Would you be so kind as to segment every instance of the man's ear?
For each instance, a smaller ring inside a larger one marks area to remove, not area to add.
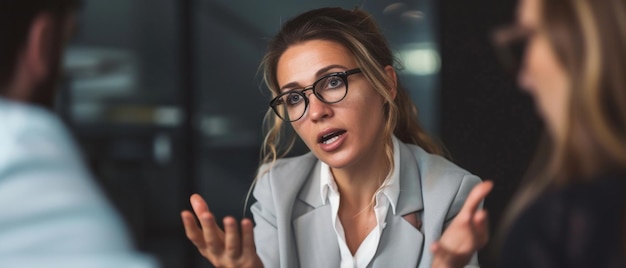
[[[39,81],[48,76],[51,71],[51,62],[54,57],[54,50],[56,45],[54,40],[57,27],[59,26],[53,16],[48,13],[41,13],[35,17],[31,25],[25,44],[23,52],[23,57],[25,68],[32,80]]]
[[[392,65],[388,65],[384,67],[386,74],[387,74],[389,83],[391,83],[391,89],[390,94],[394,100],[397,94],[397,84],[398,86],[397,79],[397,75],[395,70]]]

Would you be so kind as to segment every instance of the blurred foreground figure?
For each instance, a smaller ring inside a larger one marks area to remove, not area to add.
[[[80,6],[79,0],[1,0],[0,6],[0,267],[153,267],[156,263],[150,258],[139,254],[135,251],[120,217],[109,204],[86,169],[75,145],[60,120],[47,109],[51,107],[60,70],[63,49],[73,31],[75,10]]]
[[[501,267],[626,267],[626,75],[626,0],[521,0],[519,7],[516,42],[524,47],[518,74],[519,83],[534,99],[538,111],[546,126],[549,139],[544,159],[537,159],[538,171],[529,173],[529,180],[510,208],[510,224],[502,255]]]
[[[547,138],[533,168],[527,175],[528,180],[511,205],[503,228],[505,233],[500,256],[500,267],[626,267],[626,74],[626,0],[520,0],[517,24],[496,33],[495,38],[512,70],[516,72],[521,87],[531,95],[547,129]]]

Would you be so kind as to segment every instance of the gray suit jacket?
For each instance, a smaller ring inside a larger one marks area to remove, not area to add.
[[[320,162],[311,152],[298,157],[282,159],[270,166],[262,167],[263,175],[259,177],[254,192],[256,200],[251,209],[256,224],[254,232],[257,252],[266,267],[340,267],[340,252],[336,235],[332,225],[330,204],[323,205],[320,194]],[[449,221],[458,213],[471,189],[480,182],[479,178],[460,168],[442,157],[430,154],[417,146],[400,143],[400,192],[395,215],[390,211],[387,216],[386,222],[377,251],[368,267],[430,267],[433,258],[429,248],[432,243],[439,239],[443,230]],[[412,212],[418,212],[422,223],[422,230],[418,230],[401,217]],[[471,264],[478,266],[475,255]]]

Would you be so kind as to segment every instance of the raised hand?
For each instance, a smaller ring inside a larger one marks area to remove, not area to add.
[[[217,224],[214,216],[210,211],[204,199],[199,194],[193,194],[190,198],[191,205],[200,223],[200,227],[196,222],[196,218],[192,212],[186,210],[181,213],[186,235],[197,248],[201,254],[211,262],[216,267],[264,267],[256,252],[253,234],[253,224],[251,220],[245,218],[241,222],[241,233],[236,220],[232,217],[226,217],[223,219],[224,227],[224,232]]]
[[[461,210],[444,232],[441,238],[431,246],[431,250],[434,256],[432,266],[437,268],[444,267],[463,267],[468,264],[474,252],[481,248],[488,242],[489,236],[489,232],[487,222],[487,212],[482,209],[478,210],[479,204],[487,195],[491,190],[493,186],[493,182],[487,181],[479,184],[474,187],[468,196]]]

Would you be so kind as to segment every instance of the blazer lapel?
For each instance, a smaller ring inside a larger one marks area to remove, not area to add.
[[[401,161],[399,166],[400,192],[396,206],[396,214],[389,210],[386,220],[386,224],[381,237],[376,256],[369,265],[371,267],[416,267],[420,260],[424,249],[424,235],[417,229],[402,217],[407,214],[417,212],[422,212],[424,208],[423,203],[419,169],[415,157],[403,143],[399,143],[400,153],[400,159],[396,160]]]
[[[320,176],[321,162],[317,161],[313,166],[313,170],[309,174],[309,176],[304,183],[301,190],[298,194],[298,199],[308,205],[309,207],[314,209],[322,206],[323,202],[321,198],[320,189]]]
[[[424,210],[422,191],[420,172],[417,159],[415,157],[409,150],[406,145],[400,142],[399,144],[400,152],[400,163],[400,172],[399,176],[400,180],[400,193],[396,209],[396,216],[402,216],[414,212],[420,211]]]
[[[430,245],[439,239],[443,231],[444,221],[450,205],[460,186],[461,180],[451,180],[451,171],[447,168],[451,165],[442,158],[437,156],[429,156],[422,148],[418,148],[412,152],[415,152],[414,159],[420,159],[415,164],[419,166],[422,186],[423,200],[423,204],[426,208],[423,214],[423,229],[425,236],[425,248],[428,249]],[[421,267],[430,267],[432,260],[432,254],[428,251],[423,255],[420,263]]]
[[[340,263],[340,252],[336,234],[333,227],[331,216],[332,212],[330,204],[323,204],[320,193],[320,162],[318,161],[298,196],[300,204],[296,205],[294,213],[299,214],[293,221],[293,225],[300,267],[338,267]]]
[[[368,267],[417,267],[418,261],[420,260],[424,243],[424,235],[400,216],[389,213],[386,220],[386,224],[381,237],[375,257]]]
[[[314,210],[294,220],[294,231],[296,234],[296,244],[301,267],[338,267],[340,263],[340,251],[338,246],[337,237],[332,226],[332,221],[330,216],[332,212],[329,204]]]

